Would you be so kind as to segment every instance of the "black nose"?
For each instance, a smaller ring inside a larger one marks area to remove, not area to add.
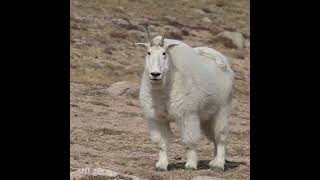
[[[155,77],[159,76],[160,75],[162,74],[158,72],[152,72],[151,75]]]

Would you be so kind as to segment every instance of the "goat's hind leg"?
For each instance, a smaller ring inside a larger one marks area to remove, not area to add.
[[[211,133],[213,136],[212,141],[213,139],[214,145],[214,159],[210,161],[209,166],[212,168],[218,168],[224,170],[225,162],[225,149],[228,132],[228,125],[229,107],[222,107],[217,113],[212,121],[211,126]]]
[[[171,132],[170,126],[168,121],[160,121],[152,119],[153,120],[149,120],[149,124],[151,140],[158,145],[159,149],[159,159],[156,164],[155,166],[157,171],[166,171],[168,166],[169,160],[168,162],[168,157],[167,153],[168,145],[170,141],[172,134],[172,130]]]

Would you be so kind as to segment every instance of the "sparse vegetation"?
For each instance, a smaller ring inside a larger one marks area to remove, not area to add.
[[[131,99],[130,99],[127,101],[127,105],[130,106],[135,106],[135,105]]]
[[[111,37],[113,38],[117,38],[124,39],[128,37],[128,35],[124,32],[112,31],[110,34]]]
[[[128,164],[128,160],[123,159],[121,160],[116,162],[116,164],[123,166],[127,166]]]

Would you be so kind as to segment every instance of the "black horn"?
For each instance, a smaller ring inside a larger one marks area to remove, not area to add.
[[[166,32],[165,30],[164,36],[163,34],[160,44],[161,47],[165,46],[164,45],[164,40]]]
[[[148,37],[148,38],[150,42],[150,46],[153,46],[154,44],[150,36],[150,34],[148,30],[148,25],[146,23],[146,30]]]

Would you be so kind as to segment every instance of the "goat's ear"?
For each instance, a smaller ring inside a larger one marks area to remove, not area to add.
[[[144,47],[147,51],[148,49],[148,45],[145,43],[135,43],[135,46],[139,46]]]
[[[171,44],[166,47],[166,51],[169,51],[176,46],[180,45],[178,44]]]

